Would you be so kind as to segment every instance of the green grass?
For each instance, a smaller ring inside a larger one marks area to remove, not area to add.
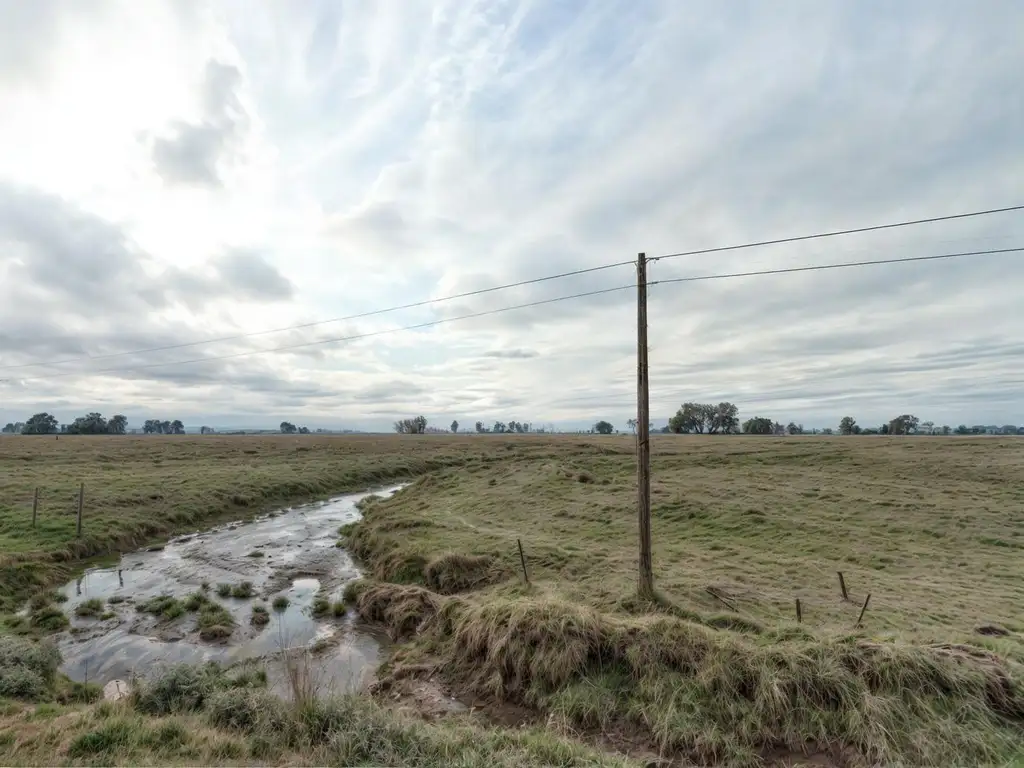
[[[250,624],[257,626],[262,626],[267,624],[270,620],[269,613],[265,605],[260,604],[252,605],[250,620]]]
[[[369,499],[361,505],[365,520],[339,532],[374,580],[346,586],[345,600],[400,639],[390,666],[396,676],[434,670],[454,688],[495,705],[524,706],[584,737],[638,743],[678,760],[755,766],[765,754],[841,749],[868,764],[1001,764],[1021,757],[1024,572],[1021,564],[1024,452],[1014,439],[840,438],[695,438],[656,435],[653,440],[652,525],[657,600],[636,600],[635,463],[630,438],[464,437],[359,439],[127,440],[142,452],[108,478],[160,496],[109,507],[131,526],[147,519],[171,530],[268,508],[284,487],[317,475],[321,495],[341,490],[339,477],[424,476],[391,500]],[[86,762],[125,761],[443,764],[441,758],[502,765],[496,744],[516,754],[528,734],[470,726],[466,739],[456,734],[463,724],[400,721],[377,704],[356,698],[309,710],[275,710],[260,691],[216,690],[204,703],[169,716],[189,726],[166,755],[147,744],[150,721],[138,722],[135,741],[110,732],[74,759]],[[30,596],[49,587],[79,550],[35,541],[42,533],[11,524],[21,507],[0,508],[0,586],[10,595]],[[64,442],[28,440],[0,441],[0,460],[31,474],[37,443],[41,463],[69,461]],[[514,764],[574,764],[585,748],[544,731],[530,734],[541,745]],[[235,627],[220,605],[205,604],[196,618],[216,640]],[[19,498],[2,490],[17,472],[0,471],[0,499]],[[852,600],[840,600],[836,570],[844,574]],[[85,732],[69,726],[66,742],[100,729],[91,720]],[[47,601],[36,609],[42,621],[59,621]],[[517,539],[523,546],[531,583],[523,583]],[[862,626],[854,627],[866,594],[873,595]],[[107,719],[144,717],[138,711],[113,710]],[[86,464],[101,478],[103,461],[95,454]],[[804,622],[797,626],[792,605],[800,597]],[[1002,626],[1006,634],[978,634],[981,626]],[[64,720],[62,715],[38,721],[39,729]]]
[[[702,762],[754,765],[773,746],[794,752],[840,744],[870,761],[924,764],[998,762],[1020,752],[1024,718],[1024,641],[1018,606],[1024,601],[1024,567],[1009,548],[993,542],[1014,540],[1024,491],[1024,455],[1016,441],[897,439],[704,439],[660,437],[653,441],[652,523],[657,600],[646,604],[636,600],[635,469],[631,442],[582,440],[572,454],[517,452],[506,461],[432,473],[392,499],[363,503],[363,521],[346,530],[346,544],[382,584],[353,584],[360,614],[413,643],[399,650],[395,664],[440,670],[458,691],[540,709],[587,734],[626,729],[652,741],[662,752]],[[983,624],[1003,625],[1010,635],[984,638],[974,631]],[[531,584],[522,582],[517,540],[523,544]],[[837,571],[843,570],[852,600],[840,600]],[[862,600],[873,594],[862,628],[854,629]],[[803,606],[803,625],[795,624],[794,598]]]
[[[290,705],[256,684],[238,684],[220,672],[203,667],[192,670],[173,668],[152,681],[146,681],[132,697],[122,702],[53,708],[27,722],[32,711],[15,708],[0,715],[0,760],[5,764],[65,765],[86,764],[114,765],[249,764],[328,765],[400,765],[439,768],[486,765],[501,768],[552,766],[610,768],[638,768],[640,764],[596,752],[557,735],[537,728],[485,728],[468,720],[432,724],[389,709],[369,698],[354,696]]]
[[[142,603],[137,604],[136,610],[141,613],[148,613],[159,616],[163,621],[171,621],[183,615],[186,611],[186,604],[170,595],[160,595]]]
[[[231,588],[231,596],[238,599],[248,599],[254,596],[255,593],[253,583],[249,581],[243,581]]]
[[[310,437],[214,437],[68,436],[59,441],[30,435],[0,439],[0,581],[0,610],[13,611],[37,590],[67,581],[74,562],[92,556],[129,551],[145,543],[222,520],[249,516],[279,507],[416,476],[430,470],[464,463],[473,453],[466,441],[445,444],[408,437],[383,440],[373,437]],[[75,521],[78,487],[85,482],[84,536],[76,538]],[[41,489],[37,526],[30,525],[33,488]]]
[[[209,602],[201,606],[196,624],[201,639],[207,641],[213,641],[226,639],[231,635],[236,625],[235,621],[231,613],[222,606],[213,602]]]
[[[104,604],[102,600],[98,598],[91,598],[79,604],[75,609],[75,615],[79,617],[99,617],[104,611]]]

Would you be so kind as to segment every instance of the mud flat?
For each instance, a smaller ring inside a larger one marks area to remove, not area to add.
[[[368,495],[390,496],[403,486],[391,486],[377,491],[340,496],[324,502],[281,510],[246,522],[241,521],[173,539],[165,545],[123,555],[115,566],[91,568],[59,589],[69,599],[63,604],[73,624],[59,639],[64,672],[74,680],[101,684],[146,675],[168,664],[213,661],[227,664],[259,659],[271,662],[285,649],[311,649],[321,686],[336,692],[358,689],[375,671],[386,636],[362,624],[352,611],[313,616],[314,599],[340,602],[345,585],[361,575],[347,552],[336,546],[339,527],[360,517],[355,504]],[[236,624],[228,637],[212,642],[200,639],[195,611],[171,617],[138,610],[154,598],[168,595],[182,601],[197,592],[228,612]],[[219,595],[218,585],[236,586],[251,582],[252,597],[243,598]],[[254,605],[266,608],[266,624],[251,624]],[[267,663],[272,685],[284,672]],[[78,616],[81,606],[93,606],[92,616]],[[287,607],[274,607],[275,598],[287,598]]]

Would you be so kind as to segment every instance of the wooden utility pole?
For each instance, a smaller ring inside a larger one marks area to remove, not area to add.
[[[638,344],[637,365],[637,473],[639,540],[639,566],[638,593],[641,598],[651,598],[654,594],[651,543],[650,464],[648,354],[647,333],[647,274],[645,253],[639,253],[637,262],[638,314],[637,336]]]

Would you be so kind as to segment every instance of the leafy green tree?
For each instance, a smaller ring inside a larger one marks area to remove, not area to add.
[[[0,429],[0,433],[11,434],[15,433],[15,428],[14,423],[10,422]]]
[[[596,423],[593,428],[596,433],[604,435],[612,434],[614,432],[614,428],[612,424],[604,420],[601,420]]]
[[[126,434],[127,420],[126,416],[118,414],[114,416],[107,422],[108,434],[122,435]]]
[[[310,434],[310,431],[308,427],[304,426],[300,427],[299,426],[298,433],[301,434]]]
[[[700,433],[705,432],[705,406],[698,403],[689,402],[682,405],[675,415],[670,418],[668,424],[669,431],[679,434]]]
[[[281,433],[286,434],[291,434],[296,433],[297,429],[295,425],[287,421],[282,421],[279,427]]]
[[[20,431],[23,434],[50,434],[57,433],[59,429],[58,420],[49,413],[43,412],[34,415],[27,420]]]
[[[475,429],[477,433],[485,433],[487,430],[482,421],[477,421],[475,425]]]
[[[856,434],[855,429],[857,427],[855,419],[849,416],[844,416],[839,423],[839,433],[842,435],[851,435]]]
[[[67,430],[69,434],[91,435],[108,433],[108,426],[107,421],[99,412],[90,412],[86,416],[77,418],[69,425]]]
[[[799,435],[804,433],[803,425],[799,425],[795,423],[791,422],[787,425],[786,430],[789,435]]]
[[[457,420],[453,420],[453,421],[450,426],[450,429],[453,434],[457,434],[458,432],[459,427],[459,423]]]
[[[747,434],[770,435],[774,433],[774,423],[772,419],[761,417],[753,417],[742,424],[742,432]]]
[[[169,426],[169,433],[174,434],[185,434],[185,428],[182,422],[176,419]]]

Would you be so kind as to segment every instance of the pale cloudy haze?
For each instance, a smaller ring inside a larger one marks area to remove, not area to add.
[[[253,355],[242,353],[381,331],[571,294],[631,284],[632,265],[346,322],[306,324],[597,265],[702,248],[1024,203],[1024,4],[1017,2],[614,2],[424,0],[231,2],[167,0],[0,0],[0,421],[19,420],[45,409],[67,423],[88,410],[205,424],[271,426],[285,419],[315,427],[386,428],[396,418],[423,413],[434,423],[521,420],[583,426],[604,417],[622,428],[635,409],[635,291],[624,291],[356,340]],[[847,413],[870,425],[908,411],[936,423],[1024,423],[1024,253],[945,261],[652,286],[650,312],[652,414],[661,423],[685,400],[732,400],[749,415],[833,427]],[[854,236],[656,261],[649,279],[1024,246],[1024,211]],[[242,338],[238,335],[298,325],[306,327]]]

